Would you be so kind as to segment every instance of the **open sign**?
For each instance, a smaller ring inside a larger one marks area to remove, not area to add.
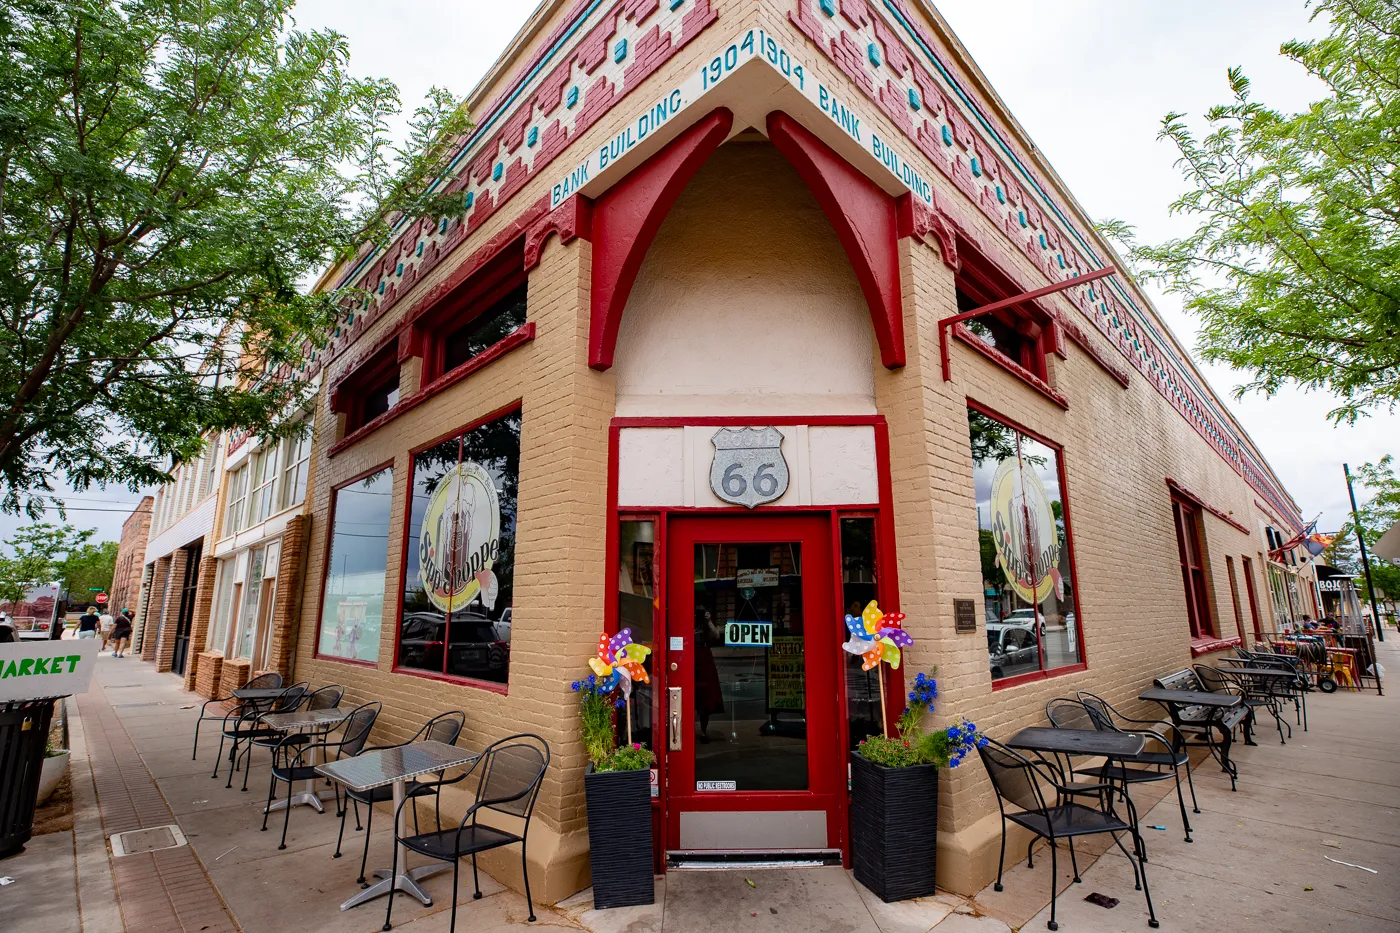
[[[772,631],[772,623],[762,622],[740,622],[731,620],[725,624],[725,646],[752,646],[771,647],[773,638]]]

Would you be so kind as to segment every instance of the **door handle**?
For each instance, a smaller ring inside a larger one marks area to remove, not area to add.
[[[682,687],[669,687],[668,692],[669,717],[668,740],[668,750],[682,750],[682,730],[681,726],[682,714]]]

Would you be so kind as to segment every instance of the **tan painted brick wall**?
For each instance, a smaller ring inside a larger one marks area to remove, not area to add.
[[[189,558],[189,551],[181,547],[171,554],[169,574],[155,652],[156,671],[161,672],[171,671],[179,616],[185,596],[184,585]]]
[[[224,659],[221,666],[220,677],[218,688],[226,694],[246,684],[251,677],[251,661],[247,659]]]
[[[199,679],[199,666],[203,663],[204,653],[200,650],[208,637],[218,562],[213,556],[202,556],[198,572],[198,586],[195,596],[195,605],[188,645],[184,684],[186,690],[196,689],[196,684]],[[213,677],[217,682],[217,671]]]
[[[201,652],[196,656],[198,661],[197,668],[198,673],[192,688],[199,695],[209,699],[220,696],[221,677],[223,664],[223,659],[220,652]],[[187,682],[186,689],[192,689]]]
[[[138,633],[138,642],[141,659],[149,661],[154,660],[156,656],[158,635],[165,608],[170,585],[170,570],[172,559],[169,554],[158,559],[154,564],[145,607],[145,611],[140,619],[141,629]]]

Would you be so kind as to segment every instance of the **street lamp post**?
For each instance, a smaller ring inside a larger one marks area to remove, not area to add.
[[[1380,641],[1384,642],[1384,628],[1381,624],[1374,586],[1372,581],[1368,553],[1360,521],[1350,472],[1349,465],[1344,463],[1344,472],[1346,479],[1356,533],[1358,540],[1360,554],[1367,583],[1368,595],[1372,610],[1372,624],[1377,636]]]

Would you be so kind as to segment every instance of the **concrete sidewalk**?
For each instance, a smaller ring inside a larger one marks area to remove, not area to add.
[[[337,905],[355,891],[364,834],[347,825],[343,858],[332,859],[339,822],[330,803],[323,815],[303,806],[292,811],[287,850],[278,851],[281,813],[260,831],[268,768],[267,752],[256,751],[248,794],[211,779],[218,730],[205,728],[198,761],[189,758],[198,698],[138,659],[100,656],[94,689],[74,702],[74,831],[57,842],[45,837],[19,856],[0,862],[0,873],[21,880],[0,890],[0,926],[6,933],[220,931],[377,931],[383,923],[383,899],[343,913]],[[1201,813],[1191,815],[1196,843],[1182,842],[1176,801],[1165,784],[1133,789],[1146,826],[1149,855],[1148,878],[1162,929],[1178,931],[1400,931],[1400,698],[1372,693],[1309,696],[1310,729],[1280,746],[1272,729],[1259,728],[1259,747],[1238,747],[1239,792],[1209,760],[1194,772]],[[1046,929],[1051,861],[1043,851],[1030,869],[1023,858],[1008,870],[1001,894],[986,889],[973,899],[946,895],[893,905],[881,904],[840,868],[730,872],[679,871],[658,879],[655,906],[598,912],[587,891],[554,908],[537,908],[538,927],[611,933],[755,931],[818,933],[986,933]],[[1060,861],[1058,920],[1063,930],[1090,933],[1148,930],[1146,908],[1125,859],[1115,849],[1094,861],[1090,846],[1079,847],[1082,884],[1073,884],[1067,858]],[[475,902],[464,879],[457,928],[467,933],[525,926],[525,900],[482,874],[484,898]],[[435,903],[429,908],[401,895],[394,903],[394,927],[416,933],[447,931],[451,874],[424,882]],[[189,842],[185,847],[109,860],[104,838],[122,830],[177,824]],[[390,858],[386,814],[379,813],[370,842],[369,867],[385,866]],[[1382,664],[1400,672],[1400,654],[1392,640],[1381,651]],[[1121,901],[1110,911],[1082,900],[1095,891]],[[46,906],[33,908],[36,885],[46,884]]]

